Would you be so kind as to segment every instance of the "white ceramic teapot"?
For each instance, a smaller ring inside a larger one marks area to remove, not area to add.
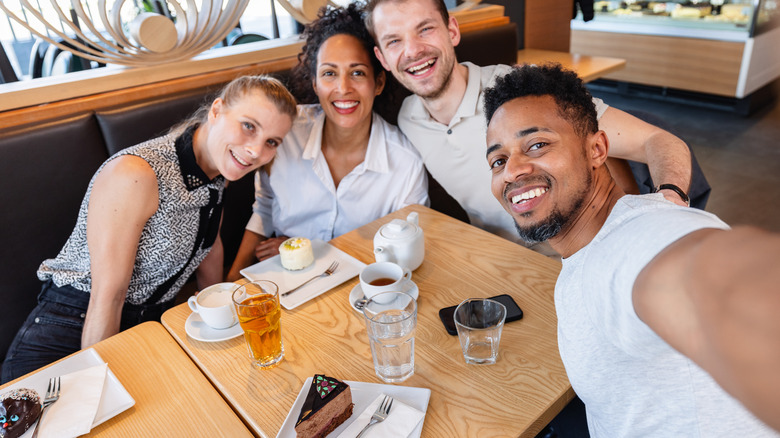
[[[381,227],[374,236],[374,254],[377,262],[390,261],[410,270],[414,270],[420,266],[424,258],[424,240],[423,231],[418,224],[419,218],[417,212],[411,212],[405,220],[395,219]]]

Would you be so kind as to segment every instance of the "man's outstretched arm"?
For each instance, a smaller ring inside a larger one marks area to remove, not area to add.
[[[774,429],[780,430],[780,314],[780,235],[750,227],[738,227],[731,230],[699,230],[677,241],[658,255],[645,267],[634,285],[633,302],[638,316],[668,343],[702,367],[728,392],[739,400],[759,418]]]

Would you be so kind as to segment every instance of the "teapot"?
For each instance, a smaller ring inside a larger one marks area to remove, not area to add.
[[[389,261],[413,271],[420,266],[424,258],[424,241],[423,230],[419,226],[419,215],[415,211],[407,216],[406,220],[394,219],[380,227],[374,237],[374,254],[377,262]]]

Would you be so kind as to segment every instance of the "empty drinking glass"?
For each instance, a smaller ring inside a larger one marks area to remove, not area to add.
[[[506,315],[506,309],[504,305],[491,299],[471,298],[460,303],[454,312],[454,318],[465,361],[471,364],[494,364],[497,359],[501,335]]]

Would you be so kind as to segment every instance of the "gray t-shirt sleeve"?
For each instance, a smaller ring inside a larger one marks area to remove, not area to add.
[[[697,230],[707,228],[728,229],[727,225],[715,216],[697,209],[681,207],[664,200],[662,195],[645,195],[642,204],[624,203],[626,209],[647,208],[647,198],[654,197],[667,208],[652,208],[640,214],[626,212],[624,218],[618,217],[597,235],[594,242],[604,239],[592,247],[583,268],[609,274],[596,279],[593,287],[603,288],[613,296],[609,299],[595,299],[587,301],[588,313],[602,320],[596,327],[609,327],[611,335],[606,337],[613,339],[616,346],[627,353],[637,357],[652,355],[653,351],[647,351],[647,345],[661,345],[654,342],[658,337],[637,315],[633,306],[632,293],[636,278],[649,262],[670,244]],[[596,293],[585,295],[596,298]]]

